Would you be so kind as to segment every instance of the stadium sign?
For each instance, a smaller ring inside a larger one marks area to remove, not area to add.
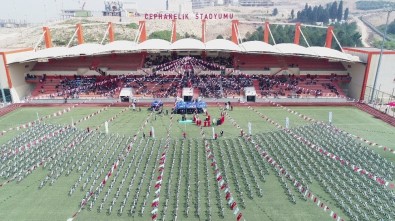
[[[188,14],[158,13],[146,13],[144,16],[146,20],[187,20],[191,19],[202,20],[226,20],[235,18],[233,13],[202,13]]]

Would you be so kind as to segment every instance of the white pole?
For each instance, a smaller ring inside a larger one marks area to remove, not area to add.
[[[329,123],[332,124],[333,117],[333,113],[331,112],[329,112]]]
[[[252,126],[251,122],[248,122],[248,129],[249,135],[252,135]]]
[[[212,128],[212,135],[213,133],[212,138],[215,139],[215,130],[213,126]]]
[[[152,134],[152,138],[155,138],[155,133],[153,125],[151,128]]]
[[[108,121],[105,121],[105,131],[107,135],[109,131],[108,126]]]
[[[289,123],[289,119],[290,118],[286,117],[286,126],[287,130],[289,127],[290,121]]]
[[[39,115],[37,111],[36,114],[38,122],[40,119],[39,120]]]
[[[74,129],[75,125],[74,127],[74,121],[72,116],[71,118],[72,122],[72,126]]]

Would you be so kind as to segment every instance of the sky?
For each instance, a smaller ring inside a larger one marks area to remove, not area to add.
[[[55,20],[60,18],[60,12],[62,8],[67,9],[79,9],[86,1],[85,10],[100,11],[104,10],[104,0],[35,0],[3,0],[0,9],[0,19],[8,19],[25,20],[30,23],[42,23],[48,20]],[[143,10],[154,10],[156,11],[165,9],[165,0],[123,0],[123,2],[137,2],[139,8]]]

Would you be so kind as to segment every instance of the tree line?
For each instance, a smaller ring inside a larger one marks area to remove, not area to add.
[[[361,34],[357,30],[357,26],[355,22],[351,23],[347,23],[341,24],[338,23],[334,25],[334,32],[336,36],[342,47],[348,46],[351,47],[358,47],[362,46],[361,38]],[[271,31],[276,44],[283,43],[294,43],[295,26],[287,25],[289,26],[279,25],[271,25]],[[320,29],[312,27],[301,27],[302,31],[307,41],[310,46],[325,46],[326,33],[326,29]],[[255,41],[253,40],[262,41],[263,37],[264,30],[262,26],[256,29],[253,33],[247,33],[243,41]],[[308,46],[303,37],[301,35],[300,41],[300,45],[307,47]],[[341,50],[333,38],[332,48],[339,50]],[[269,44],[274,44],[273,40],[274,39],[270,38]]]
[[[320,5],[312,7],[311,5],[306,4],[304,9],[300,11],[297,12],[296,20],[305,23],[310,23],[321,22],[325,24],[329,23],[329,20],[336,21],[347,20],[349,15],[349,10],[347,7],[344,11],[343,8],[343,1],[340,1],[339,4],[335,0],[334,2],[326,4],[325,6]],[[292,9],[291,14],[291,15],[292,20],[294,16],[294,12]]]

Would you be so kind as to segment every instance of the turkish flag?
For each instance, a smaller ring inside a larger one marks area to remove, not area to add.
[[[242,216],[242,213],[239,213],[237,217],[237,221],[241,220]]]

